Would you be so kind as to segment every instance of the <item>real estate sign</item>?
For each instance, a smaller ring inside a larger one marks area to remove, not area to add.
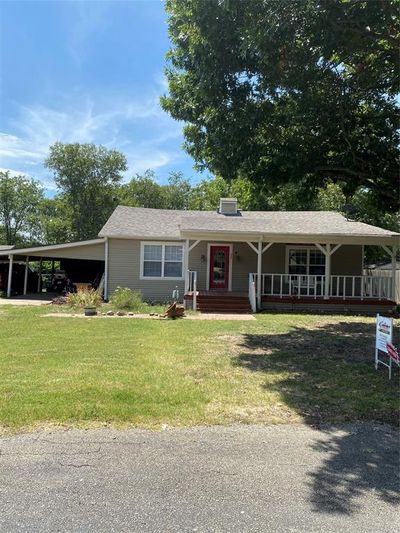
[[[381,316],[378,313],[377,317],[376,328],[376,350],[380,350],[384,352],[384,353],[388,353],[387,344],[391,344],[392,340],[393,324],[393,319]]]
[[[387,355],[388,355],[388,345],[391,346],[393,333],[393,321],[391,318],[380,316],[378,313],[376,321],[376,332],[375,355],[375,368],[377,369],[379,364],[381,364],[389,369],[389,379],[391,378],[392,364],[392,357],[390,357],[388,362],[379,358],[380,351]]]

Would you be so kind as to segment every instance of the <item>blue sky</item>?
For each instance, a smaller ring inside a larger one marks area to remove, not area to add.
[[[91,142],[118,149],[127,156],[129,168],[126,179],[149,168],[155,171],[160,182],[165,182],[170,171],[181,171],[194,181],[200,179],[193,169],[193,161],[183,150],[182,124],[175,121],[162,111],[159,104],[159,96],[167,91],[163,70],[165,54],[169,46],[163,2],[156,0],[96,1],[1,1],[0,6],[0,168],[27,174],[40,180],[50,195],[54,189],[52,175],[42,166],[50,145],[55,142]]]

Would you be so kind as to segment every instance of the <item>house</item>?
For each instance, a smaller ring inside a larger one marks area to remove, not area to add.
[[[349,220],[339,213],[322,211],[314,212],[256,212],[239,210],[235,198],[223,198],[215,211],[185,211],[137,208],[118,206],[100,231],[98,240],[62,245],[21,250],[10,250],[10,264],[13,256],[54,257],[61,253],[66,257],[75,257],[79,249],[79,257],[93,260],[90,249],[95,250],[96,260],[103,254],[104,264],[104,295],[107,299],[119,285],[142,291],[144,300],[165,301],[171,299],[172,291],[177,288],[186,304],[202,311],[229,310],[283,309],[375,311],[394,308],[395,276],[382,278],[363,275],[364,245],[381,246],[392,256],[395,270],[396,251],[400,244],[400,234],[362,223]]]

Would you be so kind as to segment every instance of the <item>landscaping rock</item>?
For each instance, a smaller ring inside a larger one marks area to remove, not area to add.
[[[134,313],[133,312],[129,312],[128,315],[129,316],[134,316]]]
[[[64,296],[61,296],[54,298],[51,303],[54,305],[64,305],[68,303],[68,298]]]
[[[126,314],[126,313],[122,311],[118,311],[116,314],[118,315],[116,316],[125,316]]]
[[[114,316],[114,312],[110,310],[111,311],[109,311],[105,314],[108,316]]]

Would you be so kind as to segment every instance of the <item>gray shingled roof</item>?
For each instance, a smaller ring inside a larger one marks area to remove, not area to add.
[[[236,216],[223,215],[213,211],[186,211],[138,208],[118,206],[100,232],[98,236],[164,239],[182,239],[181,231],[213,232],[217,231],[262,234],[318,235],[379,236],[391,237],[399,234],[381,228],[358,222],[350,221],[339,213],[328,211],[277,211],[273,212],[265,211],[261,212],[251,211],[241,212]]]

